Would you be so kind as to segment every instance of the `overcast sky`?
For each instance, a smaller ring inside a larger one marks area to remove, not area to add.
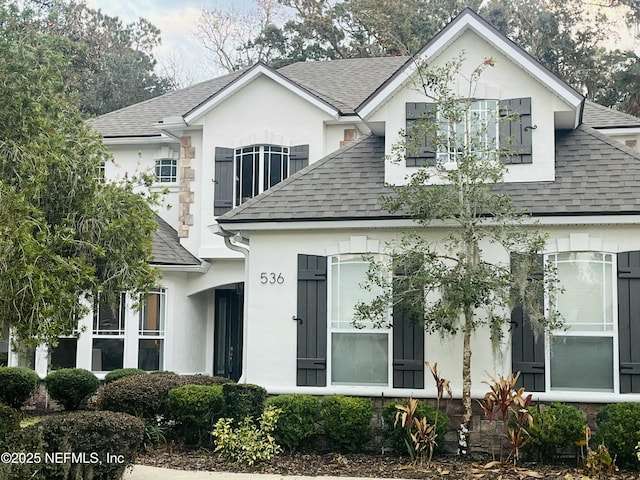
[[[162,45],[154,54],[160,63],[173,63],[178,62],[184,70],[183,74],[193,81],[201,81],[222,74],[204,61],[205,51],[194,35],[194,30],[202,7],[233,8],[237,9],[248,8],[253,0],[86,0],[89,7],[101,9],[106,15],[119,17],[124,23],[131,23],[142,17],[146,19],[161,30]]]

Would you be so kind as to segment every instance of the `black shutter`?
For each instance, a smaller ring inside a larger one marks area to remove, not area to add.
[[[435,104],[431,103],[417,102],[408,102],[406,105],[406,128],[405,132],[406,138],[406,166],[423,166],[427,165],[432,166],[436,166],[436,152],[434,147],[431,143],[429,136],[416,123],[417,120],[424,119],[428,121],[435,121]]]
[[[502,100],[499,103],[499,115],[500,119],[499,130],[499,146],[510,153],[504,158],[504,162],[513,164],[532,163],[532,147],[531,98],[521,98]],[[505,117],[514,117],[506,120]]]
[[[517,387],[524,387],[528,392],[545,391],[545,356],[544,339],[542,335],[536,340],[529,318],[524,313],[521,305],[516,305],[512,311],[511,317],[512,349],[512,372],[521,372]],[[543,274],[543,256],[538,254],[539,273],[531,277],[539,280]],[[512,268],[513,264],[518,261],[519,254],[511,254]],[[544,305],[544,298],[540,298],[540,306]],[[544,297],[544,292],[542,288],[540,294]]]
[[[420,316],[424,310],[424,298],[422,294],[416,293],[415,297],[398,303],[394,302],[393,309],[393,388],[424,388],[424,329],[422,325]],[[394,267],[394,292],[401,290],[405,291],[411,287],[410,275],[420,268],[420,264],[423,260],[421,256],[404,256],[396,260]]]
[[[299,254],[298,263],[297,322],[297,373],[296,386],[326,386],[327,328],[327,257]]]
[[[234,179],[233,162],[234,150],[229,148],[215,147],[215,159],[214,178],[215,183],[214,192],[214,216],[222,215],[233,208],[233,187]]]
[[[289,155],[290,175],[292,175],[303,168],[309,165],[309,145],[299,145],[297,146],[290,147],[289,151]]]
[[[620,393],[640,393],[640,348],[637,347],[640,343],[640,251],[622,252],[617,255],[618,321],[619,353],[620,383]]]

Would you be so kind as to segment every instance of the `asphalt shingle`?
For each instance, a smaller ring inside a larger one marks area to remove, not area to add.
[[[594,128],[619,128],[640,127],[640,118],[628,114],[623,112],[617,111],[590,101],[586,101],[584,106],[583,123]]]
[[[157,216],[158,228],[154,233],[152,239],[154,259],[151,263],[155,265],[173,265],[196,266],[201,265],[200,261],[181,245],[177,232],[166,222],[161,218]]]
[[[398,218],[401,214],[391,215],[380,207],[380,196],[391,192],[384,184],[384,137],[366,136],[311,165],[257,197],[218,218],[220,224],[260,222],[343,220]],[[497,186],[498,191],[510,195],[517,207],[524,209],[537,216],[640,214],[640,154],[588,126],[581,126],[573,131],[559,131],[556,136],[556,181],[507,183]]]

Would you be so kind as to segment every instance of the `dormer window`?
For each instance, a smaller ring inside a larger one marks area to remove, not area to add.
[[[437,120],[443,139],[436,152],[437,163],[441,165],[454,165],[460,160],[457,156],[466,150],[476,155],[487,156],[498,149],[498,100],[474,100],[469,106],[469,116],[468,121],[470,129],[467,133],[466,118],[452,125],[438,113]],[[469,142],[469,148],[465,147]]]
[[[163,183],[177,183],[177,169],[178,159],[164,158],[155,161],[155,175],[158,182]]]
[[[500,100],[484,99],[471,101],[471,130],[469,138],[472,143],[472,151],[490,153],[499,147],[509,154],[502,157],[504,163],[517,164],[532,163],[532,143],[531,98]],[[411,102],[406,104],[406,166],[434,166],[438,164],[454,164],[456,149],[465,143],[465,121],[458,122],[451,128],[449,122],[439,116],[435,103]],[[434,122],[438,124],[438,134],[444,135],[444,141],[435,145],[433,128],[428,133],[425,128],[426,122]]]
[[[235,175],[234,206],[238,205],[268,189],[288,177],[289,169],[289,148],[283,146],[265,145],[236,148],[234,152]]]

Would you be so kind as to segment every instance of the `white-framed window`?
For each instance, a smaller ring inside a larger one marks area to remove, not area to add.
[[[546,353],[548,367],[547,390],[617,391],[618,351],[617,332],[616,283],[614,255],[609,253],[584,251],[585,252],[567,252],[548,255],[547,260],[551,262],[556,270],[558,279],[558,288],[564,291],[555,291],[554,300],[555,306],[565,321],[566,329],[548,334]]]
[[[138,364],[138,368],[149,371],[156,371],[163,370],[164,366],[164,347],[166,312],[166,289],[160,288],[151,291],[143,301],[139,316]]]
[[[50,369],[55,370],[65,368],[76,368],[77,347],[78,339],[74,336],[70,336],[68,337],[62,337],[58,338],[58,344],[54,347],[50,348],[49,352],[50,356]]]
[[[234,193],[234,207],[270,188],[289,176],[289,147],[274,145],[254,145],[234,149],[234,170],[235,174]]]
[[[391,329],[374,328],[372,324],[365,324],[360,328],[353,327],[354,306],[359,302],[369,302],[379,293],[373,289],[369,291],[362,288],[369,266],[369,261],[361,255],[351,254],[331,257],[328,275],[329,285],[329,356],[331,385],[355,385],[388,386],[390,375]]]
[[[123,368],[124,360],[124,351],[126,308],[126,294],[121,294],[118,299],[117,303],[113,305],[98,298],[94,305],[93,321],[92,358],[92,371],[96,372],[113,370]]]
[[[436,159],[439,164],[455,166],[457,155],[465,151],[488,156],[498,148],[499,119],[498,110],[498,100],[485,100],[473,100],[469,106],[468,118],[465,114],[464,109],[461,105],[461,120],[452,125],[449,120],[443,117],[441,111],[437,110],[437,119],[444,142],[440,145],[436,154]]]
[[[178,178],[178,160],[170,158],[164,158],[155,160],[155,175],[158,182],[163,183],[176,183]]]

